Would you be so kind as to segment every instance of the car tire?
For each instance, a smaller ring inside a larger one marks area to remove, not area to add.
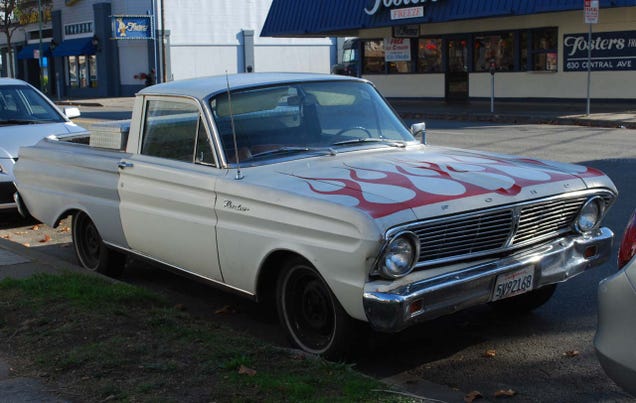
[[[556,290],[557,284],[549,284],[538,289],[516,296],[493,302],[490,304],[496,309],[504,313],[520,313],[529,312],[545,304],[552,296]]]
[[[277,305],[280,321],[294,345],[309,353],[319,355],[329,360],[340,360],[344,359],[355,336],[355,322],[344,310],[327,284],[313,266],[301,258],[293,258],[288,261],[277,281]]]
[[[79,212],[73,215],[72,224],[72,239],[77,258],[81,265],[85,268],[89,270],[113,277],[121,276],[126,260],[126,255],[108,248],[103,241],[96,226],[87,214]]]

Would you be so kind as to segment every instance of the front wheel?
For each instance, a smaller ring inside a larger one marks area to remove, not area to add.
[[[119,276],[122,272],[124,267],[126,256],[122,253],[109,249],[104,243],[95,225],[88,215],[82,212],[79,212],[73,215],[72,224],[72,238],[77,258],[82,266],[86,269],[104,274],[113,277]]]
[[[280,320],[293,343],[304,351],[322,356],[327,359],[336,360],[344,358],[354,336],[355,325],[353,320],[343,309],[325,282],[319,274],[308,262],[300,258],[295,258],[288,261],[277,282],[277,305]]]

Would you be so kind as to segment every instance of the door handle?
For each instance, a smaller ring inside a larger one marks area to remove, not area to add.
[[[134,166],[135,165],[131,162],[124,161],[120,161],[118,164],[118,168],[121,169],[130,168]]]

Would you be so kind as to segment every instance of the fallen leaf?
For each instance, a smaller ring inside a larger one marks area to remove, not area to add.
[[[18,231],[13,233],[16,235],[25,235],[28,233],[25,231]]]
[[[507,389],[509,390],[499,390],[495,392],[495,398],[504,397],[512,397],[516,395],[518,393],[517,392],[511,389]]]
[[[562,354],[567,357],[575,357],[579,355],[580,353],[579,351],[575,350],[566,351],[566,352]]]
[[[6,239],[10,239],[10,235],[8,234],[3,234],[1,237],[1,238]]]
[[[464,397],[464,401],[467,403],[470,403],[478,399],[484,398],[483,397],[479,391],[473,391],[469,393]]]
[[[66,226],[62,227],[61,227],[56,231],[62,233],[70,232],[70,227]]]
[[[221,308],[215,311],[215,314],[219,315],[222,314],[232,314],[236,313],[236,311],[232,309],[233,308],[229,305],[226,305]]]
[[[484,351],[483,357],[492,358],[494,358],[496,355],[496,350],[492,349],[491,349]]]
[[[38,241],[41,243],[45,243],[51,241],[51,237],[47,234],[45,234],[43,238],[40,240]]]
[[[35,225],[31,228],[33,231],[38,231],[40,228],[41,227],[37,224]]]
[[[243,365],[241,365],[238,372],[240,374],[244,374],[250,376],[255,376],[257,372],[253,369],[246,367]]]
[[[22,245],[26,247],[30,247],[30,243],[23,243]]]

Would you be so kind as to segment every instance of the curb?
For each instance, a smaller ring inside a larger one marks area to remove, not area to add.
[[[78,101],[66,100],[68,101],[54,101],[56,105],[67,106],[76,106],[97,107],[103,107],[104,105],[100,103],[96,102],[92,102],[86,101],[87,102],[80,101],[82,100]]]
[[[534,124],[567,125],[610,128],[636,129],[636,122],[627,122],[611,120],[568,117],[527,116],[519,115],[486,114],[482,113],[444,113],[434,112],[430,113],[410,112],[401,112],[400,115],[403,119],[412,119],[416,120],[421,119],[453,120],[466,121],[493,122],[519,124]]]

